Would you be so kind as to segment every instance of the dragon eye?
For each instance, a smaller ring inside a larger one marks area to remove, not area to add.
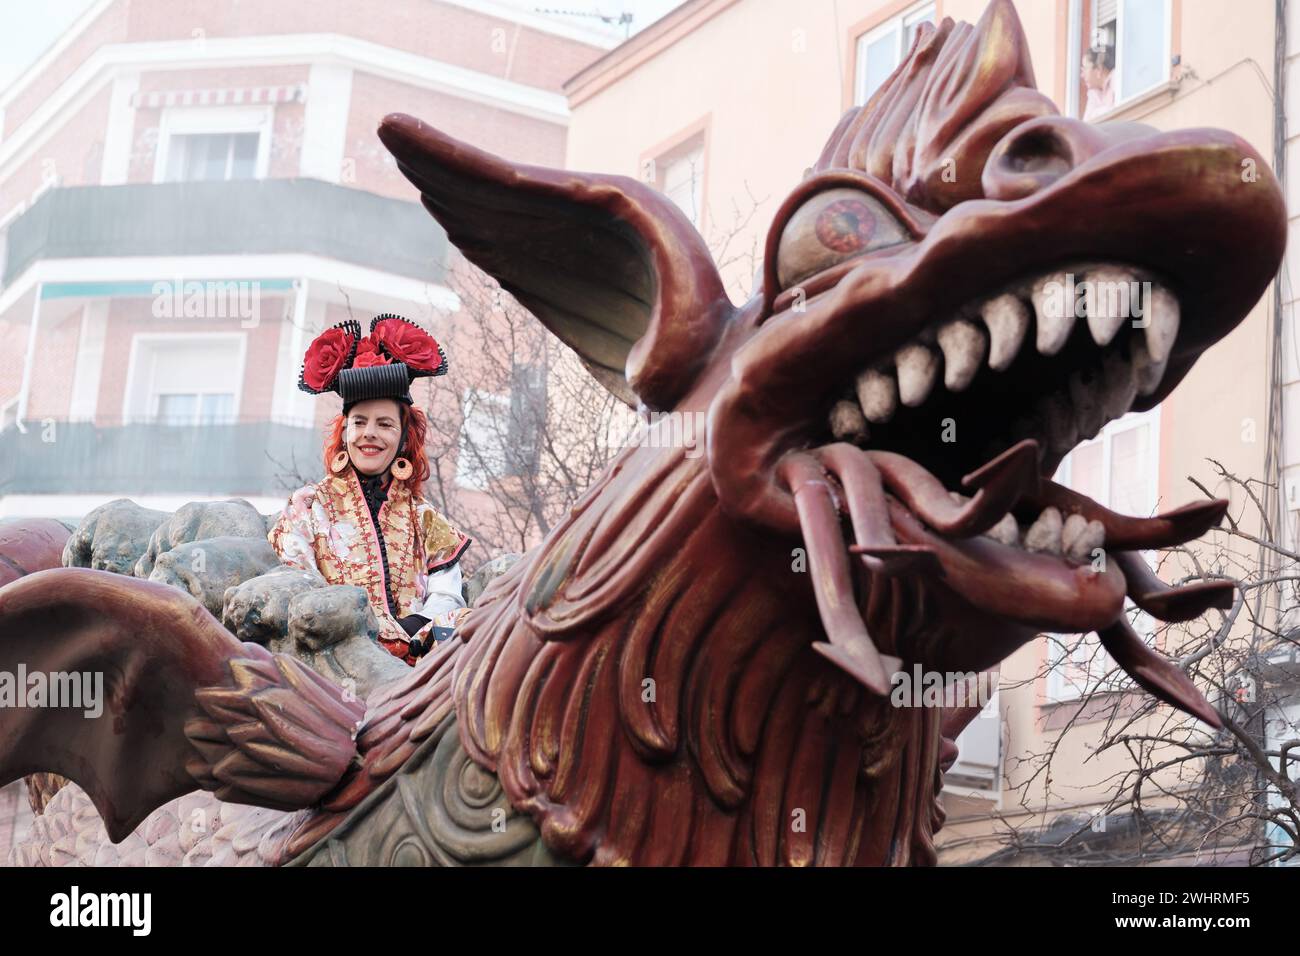
[[[782,288],[787,288],[808,277],[856,256],[909,241],[911,237],[899,221],[876,199],[862,190],[847,188],[825,190],[812,197],[790,217],[782,233],[777,252],[777,274]]]

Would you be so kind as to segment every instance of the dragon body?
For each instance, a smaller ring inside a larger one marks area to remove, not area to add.
[[[113,661],[115,722],[71,735],[43,717],[0,716],[0,779],[50,770],[74,779],[45,808],[88,822],[92,802],[113,840],[135,839],[155,819],[179,820],[211,791],[213,832],[174,846],[168,860],[278,863],[933,864],[943,770],[970,711],[891,706],[890,675],[900,667],[962,673],[988,671],[1041,631],[1096,631],[1115,660],[1148,692],[1214,726],[1219,717],[1183,673],[1144,645],[1125,622],[1125,597],[1162,620],[1187,620],[1232,598],[1222,581],[1171,590],[1152,575],[1137,552],[1191,541],[1222,519],[1225,502],[1204,502],[1152,517],[1121,516],[1049,480],[1069,449],[1127,411],[1157,405],[1203,352],[1245,318],[1280,264],[1287,220],[1278,184],[1253,148],[1228,132],[1091,126],[1061,116],[1038,91],[1012,4],[995,0],[979,23],[924,26],[905,61],[867,105],[847,112],[804,179],[777,209],[766,244],[761,290],[745,305],[732,305],[701,238],[667,198],[629,178],[520,166],[479,151],[407,116],[388,116],[378,134],[456,246],[576,351],[598,381],[642,413],[647,439],[624,448],[563,523],[489,588],[455,638],[358,707],[297,662],[236,640],[184,594],[103,572],[55,567],[0,588],[0,662]],[[1143,322],[1091,303],[1081,313],[1053,310],[1048,294],[1057,278],[1147,283]],[[705,422],[705,454],[655,437],[677,415]]]

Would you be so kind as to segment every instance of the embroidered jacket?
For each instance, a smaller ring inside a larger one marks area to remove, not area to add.
[[[329,584],[349,584],[364,587],[380,627],[379,643],[396,656],[407,658],[409,638],[397,619],[415,613],[429,618],[431,622],[411,637],[426,638],[431,626],[455,626],[464,612],[459,561],[471,540],[453,526],[423,497],[413,498],[403,482],[392,482],[377,515],[384,548],[381,554],[380,541],[355,470],[349,467],[342,475],[331,475],[295,491],[267,537],[284,564],[319,572]],[[397,610],[394,614],[388,602],[389,589]]]

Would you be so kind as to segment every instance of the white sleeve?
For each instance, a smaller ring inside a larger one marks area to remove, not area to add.
[[[462,591],[462,576],[459,561],[449,567],[432,573],[428,575],[426,592],[421,608],[415,612],[431,620],[437,616],[466,606]]]

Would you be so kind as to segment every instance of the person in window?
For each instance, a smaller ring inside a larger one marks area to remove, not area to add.
[[[1095,47],[1084,53],[1082,67],[1082,78],[1086,88],[1086,99],[1083,117],[1084,121],[1091,121],[1111,110],[1115,104],[1115,93],[1113,85],[1113,77],[1115,62],[1113,47]]]
[[[363,587],[380,626],[379,644],[411,665],[468,613],[461,591],[460,559],[470,543],[420,493],[430,471],[424,448],[428,420],[413,404],[409,389],[414,378],[445,374],[448,362],[439,344],[420,327],[397,315],[375,316],[364,339],[359,322],[349,320],[324,331],[307,348],[298,387],[312,394],[335,392],[343,399],[343,411],[329,423],[323,455],[328,475],[294,492],[267,537],[284,564],[319,572],[328,583]]]

